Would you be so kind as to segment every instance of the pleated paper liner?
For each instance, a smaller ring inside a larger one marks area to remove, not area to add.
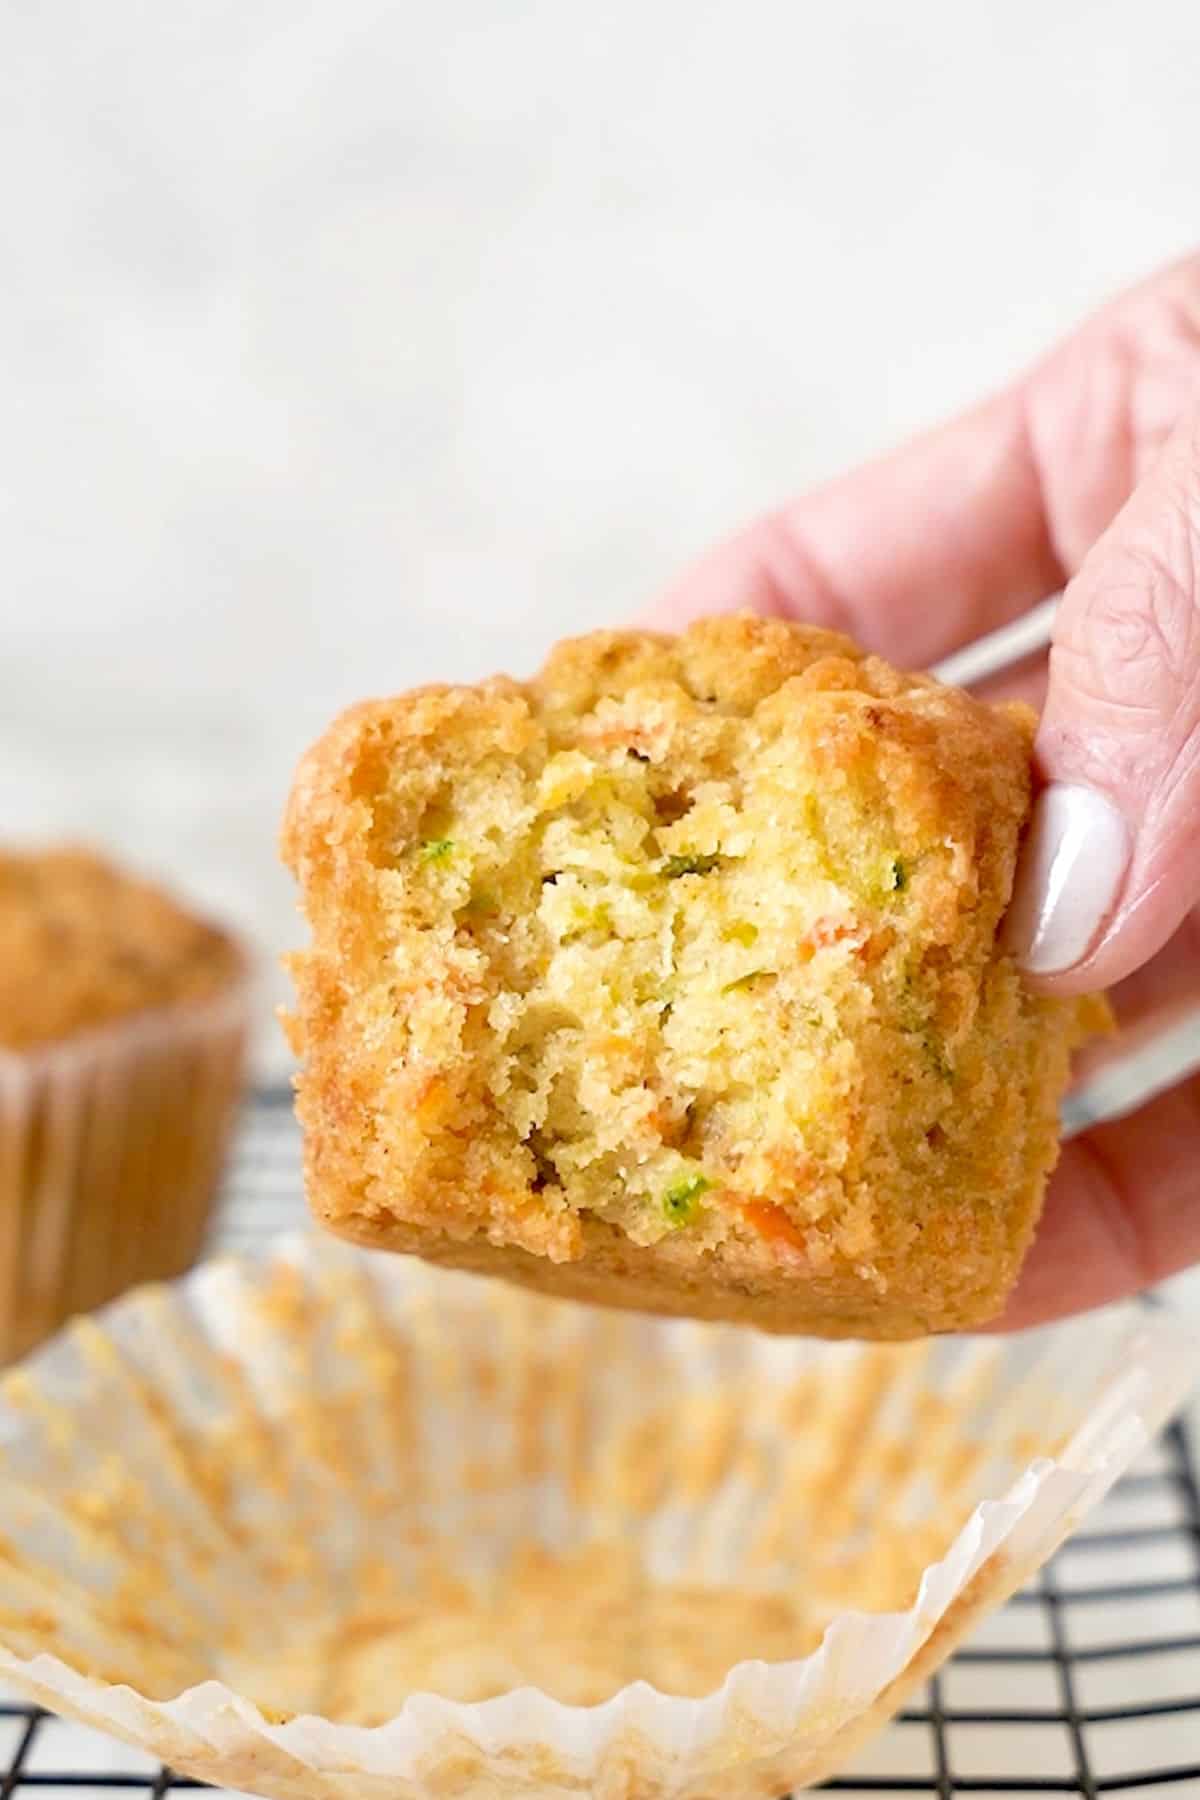
[[[93,1310],[139,1283],[175,1277],[191,1267],[202,1249],[229,1137],[241,1096],[251,991],[248,971],[212,997],[120,1019],[63,1041],[20,1051],[0,1050],[0,1364],[23,1354],[76,1314]]]
[[[1196,1340],[1170,1319],[1132,1309],[1023,1340],[864,1348],[763,1339],[745,1331],[595,1312],[472,1279],[301,1239],[282,1241],[259,1265],[209,1264],[172,1288],[147,1289],[53,1341],[0,1390],[0,1676],[49,1708],[111,1731],[193,1776],[271,1796],[440,1796],[771,1797],[834,1772],[980,1617],[1019,1586],[1098,1500],[1183,1398],[1199,1365]]]

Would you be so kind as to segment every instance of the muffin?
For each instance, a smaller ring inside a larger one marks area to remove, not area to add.
[[[284,855],[297,877],[313,941],[291,963],[299,999],[291,1022],[311,1205],[337,1234],[600,1303],[747,1322],[769,1331],[895,1339],[978,1326],[1001,1312],[1037,1224],[1073,1047],[1108,1018],[1102,1001],[1058,1001],[1032,993],[998,940],[1030,799],[1031,716],[898,671],[837,635],[776,620],[723,616],[678,636],[605,632],[559,646],[533,681],[434,688],[356,707],[338,720],[300,765],[284,825]]]
[[[28,853],[0,851],[0,1357],[21,1355],[73,1314],[97,1307],[136,1283],[174,1276],[190,1268],[201,1246],[241,1085],[247,1024],[247,965],[233,939],[182,909],[170,897],[85,850],[68,848]]]

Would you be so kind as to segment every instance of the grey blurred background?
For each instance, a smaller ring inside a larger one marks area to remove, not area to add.
[[[529,668],[552,636],[628,616],[701,546],[759,507],[904,435],[996,383],[1109,291],[1191,246],[1200,234],[1200,9],[1190,0],[1142,4],[846,0],[820,5],[445,0],[441,3],[11,0],[0,15],[0,161],[6,253],[0,292],[0,813],[6,835],[88,834],[182,885],[274,953],[298,931],[273,839],[294,757],[342,703],[426,678]]]

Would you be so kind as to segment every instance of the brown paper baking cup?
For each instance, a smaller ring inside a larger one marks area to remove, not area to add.
[[[18,1053],[0,1050],[0,1361],[9,1361],[49,1335],[72,1315],[93,1310],[137,1284],[174,1277],[191,1267],[200,1252],[241,1088],[249,1014],[249,981],[243,978],[211,1000],[122,1020],[67,1041]]]
[[[606,1796],[606,1800],[770,1797],[833,1773],[988,1609],[1003,1603],[1084,1516],[1184,1397],[1198,1366],[1197,1340],[1168,1317],[1129,1310],[1020,1340],[860,1348],[765,1339],[747,1331],[602,1313],[324,1243],[285,1239],[260,1264],[210,1263],[172,1288],[143,1291],[62,1335],[6,1380],[0,1393],[0,1677],[48,1707],[110,1731],[195,1777],[269,1796]]]

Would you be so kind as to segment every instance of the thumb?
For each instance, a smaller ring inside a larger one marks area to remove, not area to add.
[[[1200,413],[1178,425],[1156,464],[1091,552],[1065,591],[1056,622],[1047,700],[1035,747],[1041,787],[1024,847],[1008,922],[1008,941],[1023,966],[1045,986],[1063,994],[1111,985],[1137,969],[1163,946],[1200,897]]]

